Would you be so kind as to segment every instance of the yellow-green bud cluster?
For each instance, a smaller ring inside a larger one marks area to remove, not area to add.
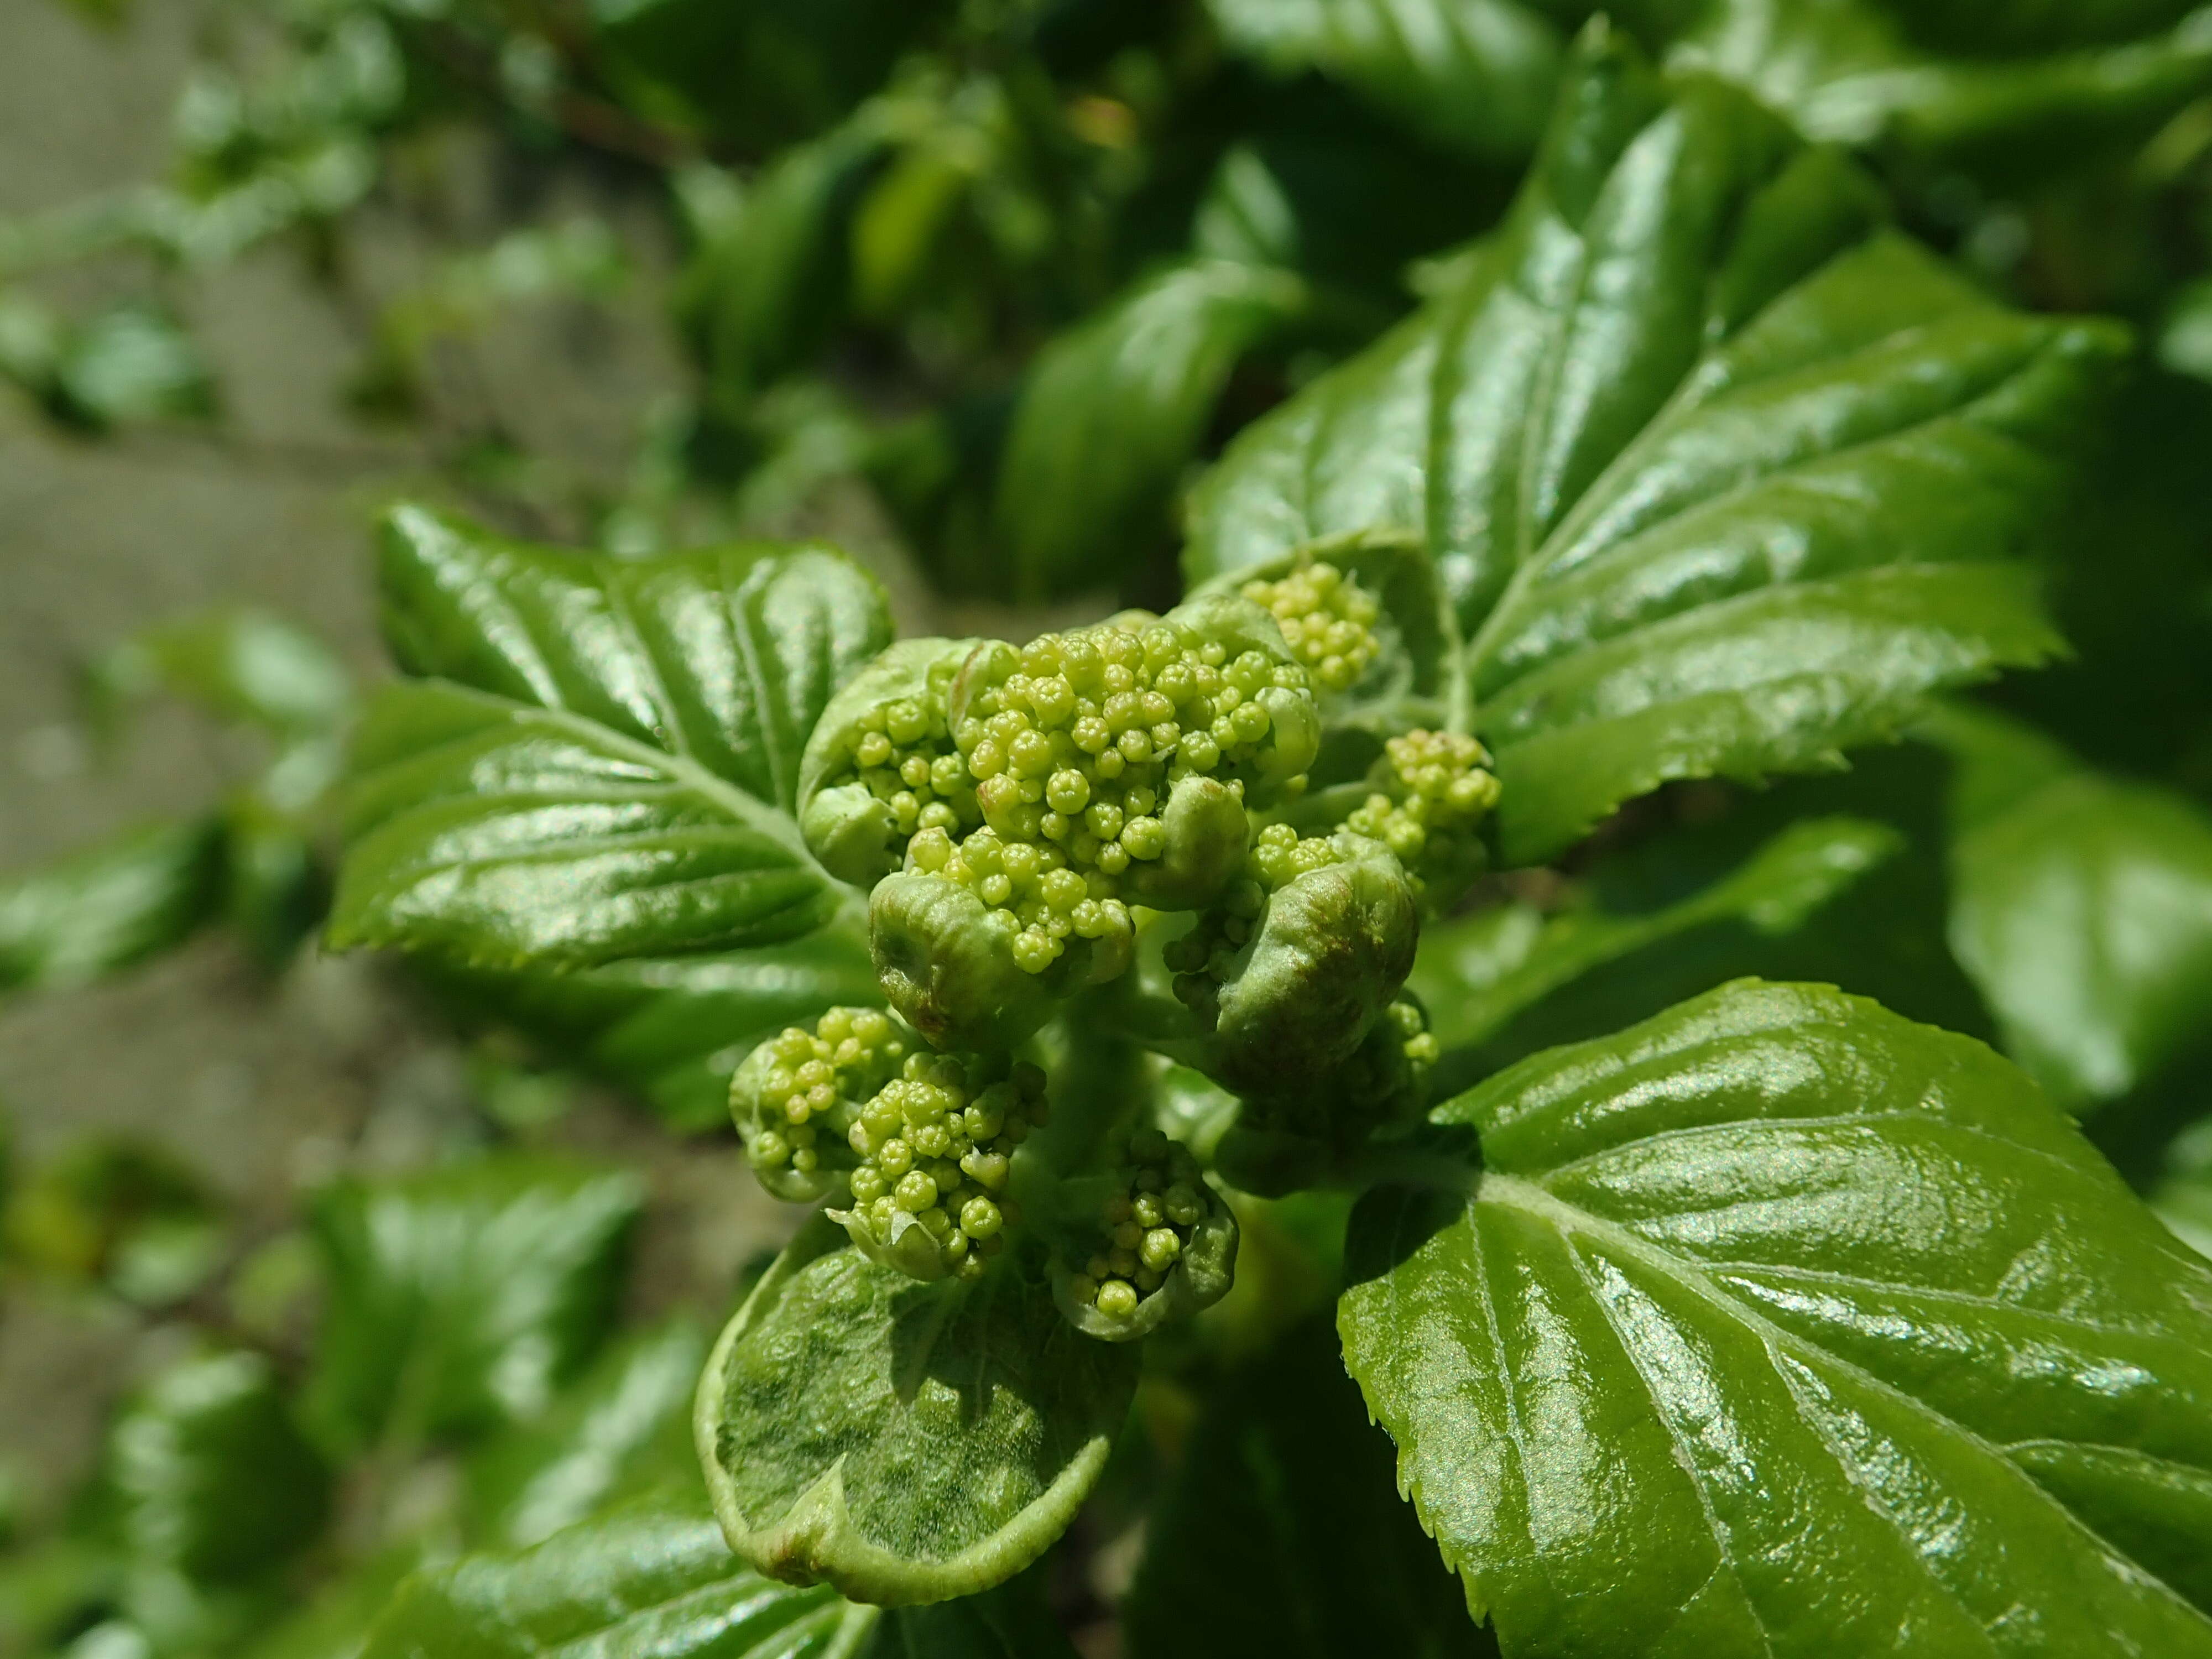
[[[838,1133],[833,1121],[841,1105],[867,1097],[906,1056],[907,1044],[893,1020],[878,1010],[836,1007],[825,1012],[811,1031],[794,1025],[768,1041],[733,1081],[733,1096],[750,1091],[746,1152],[750,1164],[764,1176],[787,1169],[811,1176],[822,1164],[821,1135]]]
[[[988,1063],[983,1058],[918,1054],[907,1059],[901,1076],[887,1084],[861,1108],[849,1131],[849,1145],[862,1160],[849,1177],[853,1206],[836,1218],[904,1264],[925,1259],[933,1268],[972,1277],[1003,1247],[1002,1230],[1020,1218],[1006,1191],[1015,1149],[1047,1118],[1043,1073],[1028,1063],[1016,1063],[998,1080],[985,1081]],[[915,1256],[912,1247],[895,1248],[901,1235],[918,1225],[935,1247]]]
[[[1201,914],[1194,927],[1164,948],[1164,962],[1174,975],[1173,994],[1209,1028],[1217,1013],[1218,988],[1232,975],[1234,956],[1249,942],[1259,923],[1267,896],[1305,873],[1342,861],[1346,855],[1330,836],[1301,837],[1288,825],[1276,823],[1261,829],[1247,859],[1245,876],[1227,889],[1219,902]]]
[[[1385,746],[1389,791],[1372,793],[1346,820],[1346,829],[1382,842],[1413,872],[1423,862],[1433,842],[1464,842],[1494,807],[1499,796],[1499,781],[1482,767],[1489,757],[1474,738],[1451,732],[1415,731],[1389,739]]]
[[[900,698],[867,710],[860,718],[860,733],[853,744],[851,775],[828,781],[834,784],[856,780],[890,809],[896,835],[908,838],[923,830],[964,834],[983,822],[965,762],[953,750],[942,702],[932,696]]]
[[[1333,693],[1348,690],[1364,677],[1382,648],[1374,629],[1380,615],[1379,603],[1350,574],[1324,562],[1311,562],[1277,580],[1254,580],[1243,585],[1241,594],[1273,613],[1290,648],[1320,687]]]
[[[1188,1150],[1155,1130],[1145,1129],[1131,1136],[1126,1181],[1105,1200],[1099,1213],[1096,1247],[1066,1287],[1073,1298],[1116,1322],[1133,1317],[1142,1299],[1158,1291],[1182,1255],[1208,1207],[1199,1166]]]
[[[1126,938],[1133,932],[1122,879],[1133,866],[1158,859],[1168,845],[1161,813],[1174,783],[1188,775],[1213,776],[1239,799],[1270,743],[1273,724],[1262,692],[1309,693],[1304,671],[1253,650],[1236,655],[1187,626],[1149,619],[1141,626],[1115,623],[1040,637],[1018,653],[1006,647],[977,673],[951,736],[958,760],[964,764],[983,826],[961,837],[959,823],[922,821],[907,848],[907,867],[956,880],[976,892],[1011,934],[1015,961],[1027,972],[1042,973],[1061,957],[1068,939]]]
[[[1440,1056],[1440,1048],[1419,1004],[1401,995],[1392,1002],[1384,1014],[1399,1042],[1417,1085],[1423,1083]]]

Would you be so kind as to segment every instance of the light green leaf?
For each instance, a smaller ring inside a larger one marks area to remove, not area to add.
[[[204,821],[134,830],[0,884],[0,989],[59,988],[87,982],[175,945],[219,910],[222,896],[223,836],[219,821]]]
[[[998,479],[995,514],[1025,598],[1036,599],[1097,583],[1133,542],[1141,543],[1164,521],[1167,501],[1182,470],[1195,454],[1217,399],[1239,356],[1303,313],[1308,301],[1305,283],[1291,272],[1212,258],[1174,266],[1158,273],[1041,350],[1017,407]]]
[[[2057,646],[2010,559],[2045,532],[2078,430],[2122,337],[2110,327],[2006,312],[1882,225],[1875,186],[1833,154],[1809,149],[1740,92],[1695,75],[1662,83],[1618,40],[1595,30],[1574,60],[1544,152],[1505,226],[1476,260],[1465,284],[1247,430],[1194,495],[1186,568],[1197,580],[1327,537],[1393,530],[1425,538],[1457,602],[1483,732],[1498,757],[1501,833],[1509,860],[1527,862],[1560,851],[1620,802],[1671,779],[1832,766],[1842,746],[1893,734],[1928,690],[2047,657]]]
[[[1350,1366],[1399,1449],[1401,1483],[1513,1655],[1991,1655],[2212,1652],[2212,1269],[2174,1243],[2025,1075],[1972,1041],[1911,1024],[1828,988],[1736,982],[1610,1038],[1538,1054],[1435,1111],[1440,1135],[1479,1133],[1480,1165],[1440,1158],[1436,1186],[1376,1191],[1356,1212],[1339,1322]]]
[[[848,1595],[888,1605],[934,1601],[989,1589],[1026,1567],[1061,1533],[1100,1474],[1134,1388],[1133,1346],[1085,1339],[1059,1316],[1040,1265],[1009,1257],[981,1279],[922,1284],[862,1257],[836,1224],[817,1215],[782,1255],[723,1333],[701,1379],[695,1430],[715,1511],[739,1556],[781,1578],[830,1583]]]
[[[612,1346],[540,1419],[516,1425],[483,1448],[471,1462],[469,1483],[477,1533],[501,1549],[528,1547],[624,1498],[696,1475],[690,1437],[690,1407],[706,1349],[705,1334],[687,1320],[678,1319]]]
[[[1228,45],[1284,75],[1315,69],[1342,81],[1426,137],[1480,160],[1518,160],[1541,132],[1565,46],[1565,32],[1549,15],[1557,6],[1530,6],[1514,0],[1209,0],[1209,8]]]
[[[160,1375],[115,1423],[110,1438],[109,1475],[118,1498],[125,1538],[138,1562],[174,1569],[206,1583],[234,1583],[258,1576],[311,1540],[322,1519],[331,1488],[330,1474],[295,1425],[268,1362],[257,1354],[238,1352],[183,1361]]]
[[[218,718],[258,726],[283,738],[327,733],[345,720],[352,702],[351,677],[328,646],[311,633],[265,611],[241,606],[180,617],[148,629],[95,659],[88,672],[92,690],[103,711],[159,692],[191,700]]]
[[[1471,1623],[1461,1589],[1435,1560],[1413,1514],[1397,1495],[1389,1440],[1371,1425],[1326,1322],[1308,1321],[1228,1378],[1189,1435],[1185,1462],[1168,1495],[1147,1522],[1145,1558],[1122,1613],[1130,1659],[1329,1659],[1364,1651],[1408,1659],[1496,1654],[1495,1640]]]
[[[198,347],[171,317],[143,305],[126,304],[100,313],[71,332],[53,367],[49,401],[62,416],[96,430],[123,424],[210,416],[216,404],[214,386]]]
[[[823,547],[741,546],[625,563],[511,544],[411,507],[387,518],[381,562],[386,630],[402,667],[422,678],[385,690],[367,713],[356,738],[349,848],[332,913],[333,943],[400,945],[439,955],[464,968],[570,969],[777,942],[811,933],[845,901],[807,854],[789,813],[805,738],[836,685],[890,641],[890,626],[879,587],[854,565]]]
[[[404,1585],[370,1635],[365,1659],[536,1659],[553,1654],[593,1659],[849,1659],[860,1652],[878,1613],[840,1601],[829,1589],[799,1589],[770,1582],[735,1560],[704,1509],[670,1498],[636,1504],[565,1530],[525,1552],[472,1555],[454,1565],[418,1573]]]
[[[2212,822],[2195,803],[2169,790],[2098,775],[2042,738],[1991,715],[1953,714],[1934,730],[1958,759],[1953,813],[1951,948],[1995,1013],[2008,1051],[2063,1101],[2091,1103],[2126,1093],[2202,1040],[2212,1017]]]
[[[313,1423],[331,1443],[355,1449],[380,1437],[404,1447],[427,1437],[464,1434],[544,1413],[559,1389],[589,1360],[611,1320],[620,1292],[629,1238],[642,1209],[643,1186],[635,1176],[515,1155],[446,1167],[390,1182],[339,1180],[317,1197],[311,1226],[324,1258],[328,1295],[307,1400]]]
[[[1889,825],[1850,817],[1808,819],[1780,832],[1736,869],[1687,898],[1644,914],[1617,914],[1591,905],[1547,915],[1525,902],[1506,903],[1425,930],[1410,988],[1423,1000],[1440,1047],[1447,1051],[1478,1046],[1497,1036],[1523,1010],[1595,969],[1698,928],[1739,920],[1763,934],[1790,933],[1899,850],[1902,837]]]

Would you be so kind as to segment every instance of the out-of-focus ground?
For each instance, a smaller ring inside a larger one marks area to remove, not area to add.
[[[659,258],[651,217],[605,196],[604,179],[532,177],[524,202],[487,147],[459,135],[422,156],[413,200],[377,202],[356,217],[350,301],[317,283],[295,246],[277,245],[169,290],[215,362],[226,414],[210,430],[82,440],[58,430],[13,393],[0,394],[0,872],[46,859],[134,823],[204,807],[247,757],[200,719],[155,708],[108,755],[95,752],[74,690],[85,657],[147,623],[201,606],[247,600],[312,626],[367,674],[379,664],[367,574],[368,522],[376,504],[424,478],[428,436],[356,422],[340,397],[368,334],[360,293],[396,290],[428,261],[434,238],[459,246],[563,202],[608,214],[641,259]],[[12,1121],[15,1164],[33,1166],[92,1131],[122,1131],[168,1147],[237,1209],[232,1245],[240,1251],[289,1225],[302,1188],[341,1167],[388,1168],[423,1161],[474,1131],[463,1051],[387,968],[309,951],[273,979],[226,937],[216,934],[99,988],[0,1002],[0,1105]],[[99,29],[51,0],[14,0],[0,61],[0,214],[22,214],[146,177],[161,165],[173,100],[217,6],[186,0],[138,5],[122,30]],[[651,408],[678,390],[679,364],[649,302],[584,310],[572,304],[522,310],[472,344],[456,398],[477,421],[491,410],[524,448],[581,473],[618,470]],[[180,1341],[181,1334],[105,1303],[19,1282],[0,1291],[0,1458],[51,1502],[88,1466],[109,1401]],[[556,1136],[647,1167],[660,1201],[643,1248],[639,1295],[647,1303],[719,1297],[742,1261],[789,1224],[744,1181],[727,1146],[686,1146],[611,1101],[587,1097]],[[137,285],[145,274],[120,264],[74,273],[43,294],[71,307]]]

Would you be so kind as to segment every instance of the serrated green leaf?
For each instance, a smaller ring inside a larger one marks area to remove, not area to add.
[[[538,1420],[516,1425],[485,1446],[471,1462],[468,1488],[475,1534],[500,1550],[529,1547],[618,1501],[695,1475],[689,1411],[707,1346],[705,1334],[687,1320],[678,1319],[614,1346]]]
[[[260,1575],[311,1540],[322,1519],[331,1491],[330,1474],[295,1425],[269,1363],[257,1354],[238,1352],[181,1361],[158,1376],[114,1424],[109,1442],[109,1477],[118,1495],[125,1538],[139,1563],[172,1568],[205,1583],[234,1583]]]
[[[1506,903],[1425,930],[1410,986],[1429,1010],[1433,1034],[1446,1052],[1486,1043],[1521,1012],[1577,978],[1693,930],[1727,921],[1741,921],[1764,934],[1790,932],[1898,851],[1902,839],[1893,828],[1871,820],[1837,817],[1805,820],[1778,834],[1738,867],[1689,897],[1644,914],[1615,913],[1594,905],[1548,915],[1527,903]]]
[[[1479,1133],[1481,1167],[1438,1163],[1439,1186],[1377,1191],[1356,1212],[1339,1322],[1352,1370],[1400,1449],[1401,1476],[1443,1553],[1514,1655],[1884,1654],[2212,1653],[2212,1270],[2172,1240],[2025,1075],[1972,1041],[1916,1025],[1826,988],[1736,982],[1608,1039],[1538,1054],[1435,1112],[1443,1133]]]
[[[1462,286],[1247,430],[1194,495],[1186,568],[1197,580],[1329,536],[1393,531],[1424,538],[1456,599],[1483,731],[1498,757],[1501,835],[1510,860],[1540,860],[1563,848],[1620,802],[1672,778],[1761,775],[1833,764],[1838,747],[1894,733],[1928,690],[2049,656],[2057,647],[2023,578],[1998,566],[2044,533],[2079,428],[2121,337],[2106,326],[2006,312],[1882,225],[1879,192],[1846,161],[1804,143],[1740,92],[1697,75],[1662,82],[1601,29],[1578,51],[1536,171]]]
[[[1510,0],[1209,0],[1209,8],[1227,44],[1283,74],[1316,69],[1340,80],[1431,139],[1481,160],[1514,160],[1525,154],[1541,132],[1567,41],[1552,7],[1534,7]]]
[[[219,821],[204,820],[134,830],[0,884],[0,989],[59,988],[87,982],[178,944],[219,910],[222,896],[223,836]]]
[[[889,1605],[935,1601],[984,1590],[1025,1568],[1061,1533],[1099,1475],[1134,1388],[1134,1347],[1082,1337],[1058,1315],[1041,1268],[1010,1258],[979,1279],[921,1284],[860,1255],[836,1224],[817,1215],[779,1259],[722,1334],[702,1377],[694,1428],[716,1513],[738,1555],[782,1578],[830,1583],[853,1597]]]
[[[1326,1321],[1308,1321],[1242,1368],[1222,1386],[1188,1437],[1185,1464],[1147,1526],[1146,1556],[1122,1613],[1130,1659],[1328,1659],[1363,1651],[1413,1659],[1496,1654],[1495,1640],[1471,1623],[1462,1589],[1436,1561],[1414,1516],[1397,1494],[1389,1440],[1371,1425]]]
[[[642,1209],[643,1185],[634,1175],[508,1155],[377,1183],[343,1178],[317,1196],[311,1229],[324,1258],[327,1298],[306,1401],[313,1422],[332,1444],[355,1449],[382,1437],[408,1446],[427,1437],[463,1435],[543,1413],[561,1386],[588,1362],[611,1321],[620,1292],[629,1238]]]
[[[1953,715],[1934,730],[1956,757],[1949,944],[1994,1012],[2008,1052],[2063,1101],[2089,1104],[2124,1094],[2202,1040],[2212,1014],[2212,818],[2178,793],[2097,774],[2035,734],[1990,715]]]
[[[1165,521],[1165,504],[1182,470],[1194,456],[1216,401],[1238,358],[1305,309],[1307,285],[1291,272],[1216,258],[1173,265],[1041,350],[1016,410],[999,475],[994,511],[1024,597],[1036,599],[1096,583],[1126,550]]]
[[[369,1636],[365,1659],[533,1659],[556,1654],[600,1659],[848,1659],[860,1651],[877,1611],[845,1603],[826,1588],[800,1589],[770,1582],[732,1559],[713,1519],[699,1507],[664,1500],[644,1502],[561,1532],[526,1551],[470,1556],[450,1566],[420,1571],[403,1586]]]
[[[357,732],[349,812],[351,841],[333,908],[331,938],[337,945],[396,945],[438,955],[463,968],[571,969],[787,940],[814,930],[847,901],[808,856],[789,814],[805,738],[836,685],[890,641],[890,626],[880,588],[842,557],[822,547],[741,546],[628,563],[515,544],[410,507],[386,520],[382,568],[386,630],[401,665],[421,678],[385,690]]]

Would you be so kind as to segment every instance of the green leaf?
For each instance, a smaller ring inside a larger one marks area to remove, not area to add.
[[[477,1534],[502,1549],[528,1547],[622,1498],[696,1475],[688,1413],[706,1349],[705,1334],[688,1321],[679,1319],[614,1346],[539,1419],[515,1426],[483,1449],[472,1462],[468,1483]]]
[[[1333,1658],[1364,1651],[1407,1659],[1495,1654],[1496,1643],[1471,1623],[1461,1589],[1434,1559],[1414,1516],[1397,1494],[1389,1440],[1371,1425],[1326,1322],[1308,1321],[1229,1378],[1189,1434],[1184,1467],[1147,1525],[1145,1558],[1122,1613],[1130,1659]]]
[[[1256,58],[1279,75],[1315,69],[1339,79],[1433,141],[1482,160],[1517,160],[1531,148],[1542,130],[1565,46],[1565,32],[1540,9],[1505,0],[1211,0],[1208,8],[1231,48]]]
[[[138,634],[95,660],[88,671],[92,690],[103,711],[161,691],[189,700],[218,718],[254,725],[285,738],[326,733],[340,725],[349,713],[353,696],[350,676],[330,647],[314,635],[266,611],[243,607],[205,612],[163,623]]]
[[[368,709],[356,738],[349,848],[335,902],[330,936],[337,945],[397,945],[439,955],[464,968],[570,969],[787,940],[812,931],[846,901],[806,853],[790,814],[804,740],[836,685],[889,642],[891,628],[878,585],[841,556],[822,547],[739,546],[627,563],[512,544],[412,507],[386,519],[381,570],[386,631],[402,667],[421,678],[386,690]]]
[[[404,1447],[426,1437],[460,1435],[544,1413],[558,1389],[589,1360],[616,1312],[630,1237],[642,1209],[643,1187],[636,1176],[519,1155],[447,1167],[380,1184],[343,1178],[318,1195],[311,1224],[325,1263],[328,1297],[307,1399],[313,1421],[331,1443],[353,1449],[381,1437]]]
[[[143,305],[125,304],[96,316],[72,332],[55,364],[48,398],[58,415],[96,431],[118,425],[171,419],[205,417],[215,411],[216,394],[209,372],[196,345],[172,318]]]
[[[1791,932],[1898,851],[1902,839],[1892,827],[1867,819],[1839,817],[1806,820],[1778,834],[1738,867],[1687,898],[1643,914],[1621,914],[1593,905],[1549,915],[1524,902],[1504,904],[1425,930],[1410,986],[1427,1006],[1438,1045],[1447,1051],[1487,1043],[1527,1008],[1595,969],[1704,927],[1738,921],[1766,935]]]
[[[1036,599],[1097,583],[1132,544],[1141,544],[1165,521],[1165,507],[1182,469],[1194,457],[1216,402],[1239,357],[1303,313],[1307,302],[1306,284],[1291,272],[1218,259],[1194,261],[1163,270],[1040,351],[1015,412],[998,479],[995,513],[1024,597]]]
[[[223,840],[219,822],[205,820],[134,830],[0,884],[0,989],[60,988],[87,982],[176,945],[218,911],[222,896]]]
[[[115,1423],[110,1439],[109,1475],[119,1500],[125,1538],[138,1561],[174,1568],[201,1582],[230,1583],[258,1576],[311,1540],[324,1516],[331,1489],[330,1474],[295,1425],[268,1361],[253,1353],[239,1352],[184,1361],[161,1374]]]
[[[2026,1076],[1972,1041],[1914,1024],[1826,988],[1738,981],[1610,1038],[1537,1055],[1435,1111],[1440,1134],[1479,1133],[1481,1167],[1440,1159],[1436,1186],[1376,1191],[1356,1211],[1339,1322],[1351,1368],[1399,1449],[1401,1482],[1510,1653],[1595,1659],[1639,1654],[2212,1654],[2212,1270],[2172,1240]]]
[[[1950,946],[1995,1013],[2007,1050],[2064,1102],[2094,1103],[2128,1092],[2202,1040],[2212,1014],[2212,821],[2196,804],[2169,790],[2102,775],[1993,715],[1950,716],[1937,730],[1960,760],[1954,793]]]
[[[830,1583],[849,1596],[889,1605],[939,1601],[988,1589],[1026,1567],[1060,1534],[1098,1477],[1133,1395],[1136,1361],[1131,1346],[1083,1338],[1058,1315],[1040,1265],[1008,1257],[982,1279],[921,1284],[861,1256],[836,1224],[817,1215],[784,1253],[721,1334],[701,1382],[695,1429],[716,1513],[739,1556],[781,1578]]]
[[[417,1563],[415,1550],[402,1547],[390,1549],[321,1587],[306,1604],[260,1634],[241,1650],[242,1659],[362,1659],[374,1620],[392,1600],[395,1590]]]
[[[470,1556],[454,1565],[418,1573],[404,1584],[369,1636],[365,1659],[533,1659],[552,1653],[630,1659],[852,1659],[878,1617],[875,1610],[844,1603],[827,1589],[798,1589],[770,1582],[735,1560],[704,1510],[665,1500],[643,1503],[568,1529],[526,1551]]]
[[[1041,1565],[990,1591],[933,1605],[887,1608],[877,1626],[866,1659],[1078,1659],[1077,1652],[1051,1611],[1046,1597],[1048,1567]]]
[[[2068,475],[2063,462],[2122,338],[2108,326],[2008,313],[1882,225],[1875,186],[1834,154],[1809,149],[1739,91],[1694,75],[1660,82],[1615,39],[1595,30],[1571,67],[1547,147],[1511,215],[1455,294],[1440,300],[1248,430],[1194,494],[1187,571],[1198,580],[1325,537],[1393,531],[1425,538],[1457,602],[1483,732],[1498,757],[1501,837],[1511,861],[1539,860],[1570,844],[1618,803],[1672,779],[1831,767],[1843,746],[1893,734],[1929,690],[2048,657],[2057,647],[2012,557],[2043,534]]]

